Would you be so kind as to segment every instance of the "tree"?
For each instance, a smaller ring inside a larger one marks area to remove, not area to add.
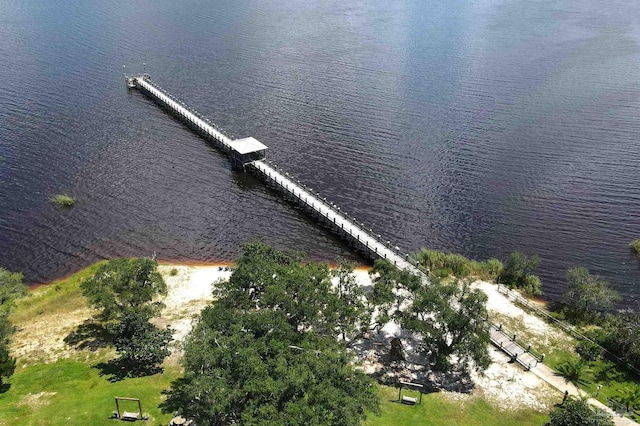
[[[2,386],[4,378],[10,377],[15,370],[16,361],[10,354],[9,348],[11,336],[14,332],[14,328],[8,318],[10,311],[14,307],[14,303],[17,298],[27,295],[27,287],[22,283],[23,275],[19,273],[13,273],[0,267],[0,386]]]
[[[7,312],[13,305],[13,303],[16,299],[27,295],[27,288],[23,283],[23,274],[11,272],[3,268],[0,268],[0,315],[3,312]]]
[[[113,342],[120,357],[112,364],[117,364],[124,370],[122,375],[135,376],[152,373],[159,371],[160,365],[169,354],[168,346],[172,339],[172,330],[168,327],[162,330],[155,325],[149,322],[149,318],[145,312],[132,310],[124,313],[120,321],[108,325],[108,330],[116,337]]]
[[[361,332],[368,329],[371,321],[372,309],[367,305],[363,287],[360,286],[353,274],[354,269],[354,265],[345,261],[340,261],[338,268],[331,273],[334,279],[334,290],[338,298],[330,298],[336,306],[329,306],[329,310],[337,313],[336,323],[343,342],[348,343],[355,336]]]
[[[328,265],[310,262],[303,263],[300,253],[282,253],[262,243],[249,243],[244,248],[244,253],[239,260],[233,273],[228,282],[220,284],[215,292],[221,303],[244,310],[257,309],[270,309],[288,312],[288,322],[297,330],[314,329],[322,334],[333,335],[336,325],[336,313],[325,309],[336,296],[332,291]]]
[[[421,286],[421,278],[405,270],[401,270],[386,260],[379,259],[374,262],[374,266],[370,272],[373,283],[373,289],[369,295],[368,300],[371,307],[377,308],[376,324],[376,328],[381,328],[393,318],[395,318],[399,315],[401,307],[405,299],[411,295],[411,293]]]
[[[603,346],[608,350],[632,364],[637,368],[640,368],[640,313],[632,310],[623,310],[611,315],[607,315],[607,320],[603,323],[602,330],[598,332],[596,337],[599,344]]]
[[[471,289],[469,280],[458,281],[448,284],[437,278],[432,279],[432,283],[423,283],[420,277],[398,268],[385,260],[377,260],[371,273],[374,280],[374,287],[370,297],[371,303],[377,307],[378,313],[376,321],[379,328],[392,319],[398,321],[401,326],[419,336],[423,341],[421,348],[424,354],[430,357],[437,369],[445,370],[451,367],[451,359],[456,358],[461,369],[468,370],[472,363],[479,372],[489,367],[490,360],[487,348],[490,341],[486,307],[487,296],[479,289]]]
[[[468,370],[472,363],[479,372],[485,370],[491,363],[487,347],[490,340],[486,306],[487,296],[480,290],[471,288],[469,280],[457,281],[449,284],[436,279],[430,284],[420,286],[413,290],[411,302],[398,316],[402,327],[420,336],[423,340],[422,351],[433,359],[435,368],[445,370],[451,367],[451,358],[455,358],[462,370]]]
[[[519,251],[515,251],[511,255],[506,265],[498,277],[499,281],[513,288],[518,288],[523,290],[527,295],[534,296],[541,294],[541,286],[540,279],[536,276],[531,274],[531,271],[535,269],[539,264],[539,260],[537,256],[528,257]]]
[[[161,330],[148,321],[154,316],[158,315],[164,305],[160,302],[152,300],[157,296],[167,294],[166,284],[157,269],[157,263],[154,259],[144,258],[129,259],[125,258],[110,261],[101,265],[93,276],[81,283],[81,289],[90,306],[100,310],[97,317],[106,323],[106,329],[110,334],[119,357],[106,364],[117,369],[115,378],[148,374],[157,371],[161,362],[169,353],[167,347],[172,338],[170,329]]]
[[[611,308],[620,298],[619,293],[607,286],[607,283],[591,275],[587,269],[583,267],[576,267],[568,270],[566,275],[567,289],[563,296],[563,300],[569,309],[570,316],[577,321],[593,321],[597,315],[606,310]]]
[[[88,300],[89,305],[101,311],[99,315],[102,320],[116,320],[120,318],[127,312],[132,310],[146,313],[150,317],[158,314],[163,306],[161,302],[153,302],[154,297],[166,294],[167,290],[166,284],[157,269],[157,262],[149,258],[125,258],[109,261],[101,265],[93,276],[81,283],[81,289],[83,294]]]
[[[0,392],[2,389],[3,379],[11,376],[15,370],[16,362],[14,358],[10,356],[9,347],[11,334],[13,333],[13,328],[7,318],[7,314],[0,314]]]
[[[553,409],[550,413],[550,419],[549,426],[613,426],[614,424],[611,415],[601,410],[591,406],[587,401],[579,400],[567,400],[564,404]]]
[[[358,425],[368,412],[377,410],[378,402],[370,379],[352,366],[352,357],[336,337],[340,316],[326,310],[332,306],[341,307],[338,294],[331,288],[327,266],[301,262],[301,256],[284,254],[260,243],[251,243],[246,246],[229,281],[216,290],[218,300],[204,309],[197,324],[186,339],[183,358],[184,376],[173,382],[161,407],[166,413],[178,410],[199,424],[221,425],[236,424],[259,425],[322,425],[327,424]]]

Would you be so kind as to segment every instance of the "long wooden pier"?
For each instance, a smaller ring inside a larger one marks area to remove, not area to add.
[[[224,152],[230,155],[237,165],[239,162],[242,167],[260,177],[269,184],[355,247],[369,257],[385,259],[398,267],[422,276],[427,281],[428,277],[411,262],[408,254],[402,254],[399,249],[364,227],[356,220],[347,216],[341,209],[300,183],[262,156],[246,162],[234,157],[240,157],[247,152],[237,150],[244,140],[250,139],[259,143],[252,138],[234,140],[225,135],[217,126],[188,107],[153,82],[147,74],[127,77],[127,83],[129,87],[138,89],[182,119]],[[257,146],[263,151],[267,147],[261,144]]]
[[[266,159],[264,152],[267,147],[253,138],[233,139],[227,136],[213,123],[175,98],[151,80],[148,74],[125,76],[128,87],[138,89],[180,118],[231,158],[233,164],[255,174],[281,193],[368,257],[384,259],[400,268],[421,276],[426,284],[430,279],[411,260],[408,254],[404,254],[395,246],[345,213],[337,206],[315,192]],[[526,350],[500,327],[491,325],[490,339],[492,343],[528,370],[539,361],[530,350]]]

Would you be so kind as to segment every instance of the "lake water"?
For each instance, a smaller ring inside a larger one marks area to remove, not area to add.
[[[244,242],[260,239],[282,250],[300,249],[319,261],[342,256],[361,261],[348,247],[252,177],[232,171],[226,158],[138,92],[127,92],[122,75],[122,64],[131,72],[142,71],[142,62],[155,81],[233,135],[256,137],[269,147],[269,158],[404,249],[412,252],[423,246],[462,253],[475,258],[506,257],[513,249],[539,255],[546,297],[555,298],[562,292],[565,269],[582,264],[611,282],[625,296],[625,306],[636,306],[634,297],[640,296],[640,261],[632,256],[627,244],[640,236],[640,2],[612,0],[408,0],[404,1],[360,0],[78,1],[4,0],[0,5],[0,266],[23,273],[29,283],[50,281],[105,257],[155,254],[160,260],[227,261],[237,257]],[[78,198],[74,209],[61,209],[48,200],[56,193],[68,193]]]

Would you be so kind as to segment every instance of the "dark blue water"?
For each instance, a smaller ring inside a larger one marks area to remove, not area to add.
[[[233,172],[225,158],[139,93],[126,91],[121,66],[140,72],[143,64],[158,83],[235,136],[254,136],[270,147],[268,157],[404,249],[414,251],[424,246],[459,252],[475,258],[502,257],[517,249],[540,256],[544,292],[554,299],[562,290],[565,269],[582,264],[608,280],[623,293],[627,307],[639,296],[640,260],[633,258],[627,246],[640,232],[640,3],[615,0],[530,0],[284,1],[112,1],[108,2],[5,0],[0,4],[0,266],[24,273],[28,282],[48,281],[106,257],[155,254],[162,260],[232,261],[240,252],[242,243],[259,239],[285,250],[302,249],[315,259],[332,260],[341,255],[358,260],[350,249],[251,177]],[[60,209],[48,200],[56,193],[69,193],[79,200],[73,209]]]

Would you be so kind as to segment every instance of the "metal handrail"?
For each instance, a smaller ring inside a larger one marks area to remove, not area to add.
[[[578,340],[584,340],[598,346],[603,353],[636,374],[640,376],[640,370],[631,364],[626,360],[617,356],[593,340],[575,330],[573,326],[566,322],[558,319],[549,314],[547,311],[535,305],[516,292],[509,289],[505,286],[501,284],[498,284],[498,291],[502,293],[512,300],[531,310],[535,313],[560,327]]]

